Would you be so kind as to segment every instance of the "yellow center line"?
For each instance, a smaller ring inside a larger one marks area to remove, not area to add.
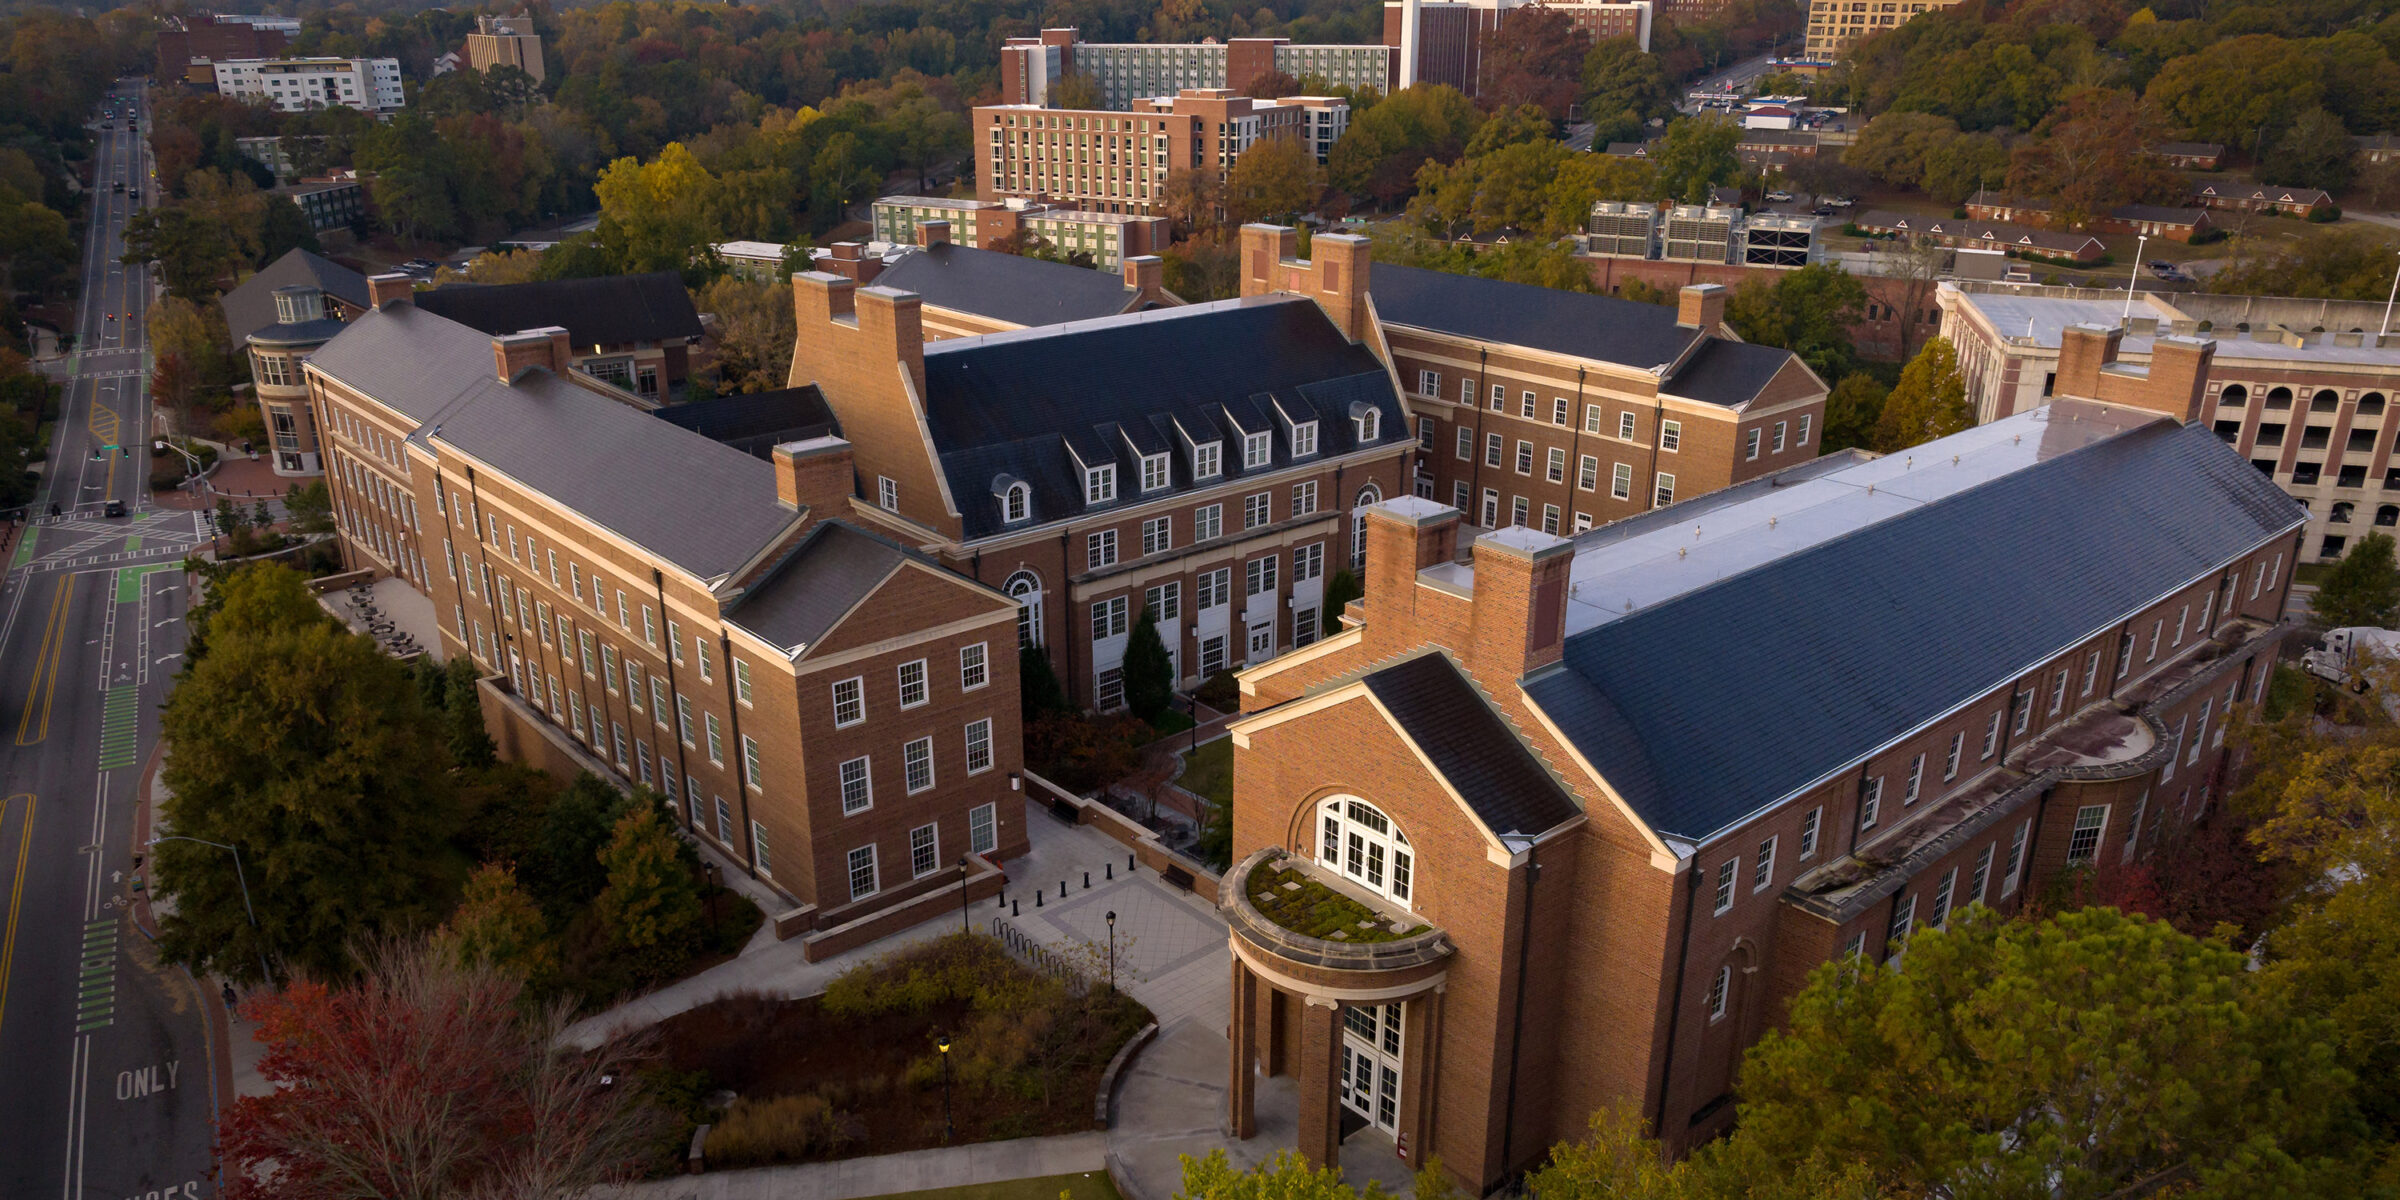
[[[4,828],[6,815],[17,799],[25,801],[21,818],[20,848],[16,861],[5,925],[0,927],[0,1023],[4,1023],[6,1005],[30,846],[36,799],[32,793],[20,793],[0,802],[0,828]]]
[[[46,738],[59,663],[64,657],[64,636],[70,596],[75,576],[68,574],[62,576],[54,595],[53,607],[46,623],[45,636],[35,663],[21,718],[17,741],[20,746],[37,744]],[[34,719],[38,698],[41,716],[37,730]]]

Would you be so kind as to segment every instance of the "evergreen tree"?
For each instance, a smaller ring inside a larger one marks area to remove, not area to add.
[[[1878,379],[1863,372],[1852,372],[1831,388],[1826,404],[1822,449],[1827,453],[1871,444],[1890,391]]]
[[[1021,712],[1023,720],[1029,723],[1045,715],[1069,710],[1069,702],[1045,652],[1038,647],[1026,646],[1020,650]]]
[[[512,867],[489,862],[478,869],[465,885],[460,905],[443,928],[442,941],[463,967],[486,964],[509,972],[528,982],[548,980],[558,964],[541,911],[519,886]]]
[[[1956,350],[1946,338],[1932,338],[1903,369],[1897,384],[1886,398],[1875,428],[1874,448],[1887,453],[1896,452],[1973,427],[1976,415],[1965,397],[1964,381],[1958,372]]]
[[[579,775],[546,809],[537,838],[540,865],[535,883],[537,894],[554,920],[562,920],[593,900],[605,887],[608,876],[598,857],[628,808],[626,797],[608,784],[587,772]]]
[[[654,969],[671,965],[690,951],[692,938],[704,918],[698,882],[679,859],[677,839],[653,808],[634,808],[618,820],[608,845],[597,855],[606,872],[607,884],[593,904],[593,915],[612,943]]]
[[[448,745],[455,764],[461,768],[478,769],[490,766],[496,760],[496,748],[484,725],[474,666],[465,655],[450,660],[447,670],[447,698],[444,706]]]
[[[2318,622],[2329,628],[2356,626],[2390,628],[2400,611],[2400,566],[2395,563],[2395,541],[2391,535],[2378,532],[2366,534],[2326,573],[2310,603]]]
[[[1345,566],[1331,575],[1326,585],[1319,618],[1320,631],[1327,634],[1339,632],[1341,614],[1350,601],[1363,598],[1364,590],[1362,577]]]
[[[1146,604],[1132,631],[1122,665],[1124,694],[1129,709],[1144,721],[1153,722],[1173,704],[1174,680],[1173,662],[1157,630],[1153,612]]]

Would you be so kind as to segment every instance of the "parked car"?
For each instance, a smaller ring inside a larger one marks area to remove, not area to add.
[[[1855,198],[1843,196],[1824,199],[1824,204],[1836,208],[1848,208],[1854,206],[1856,202]]]
[[[1765,193],[1765,199],[1770,202],[1780,203],[1791,202],[1794,198],[1793,194],[1787,191],[1778,189]]]
[[[1820,205],[1812,210],[1812,215],[1821,218],[1829,217],[1833,215],[1834,209],[1824,205]]]

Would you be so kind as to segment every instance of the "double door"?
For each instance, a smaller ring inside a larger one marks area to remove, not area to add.
[[[1340,1092],[1342,1105],[1360,1118],[1394,1136],[1398,1131],[1403,1053],[1402,1020],[1403,1004],[1397,1002],[1378,1005],[1345,1007]]]

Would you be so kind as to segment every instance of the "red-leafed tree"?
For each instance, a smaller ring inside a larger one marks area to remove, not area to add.
[[[220,1151],[230,1200],[326,1200],[362,1196],[402,1200],[503,1197],[513,1200],[565,1200],[595,1185],[630,1176],[654,1134],[654,1117],[627,1074],[635,1051],[621,1042],[586,1054],[560,1045],[564,1008],[529,1017],[519,1004],[522,984],[506,973],[421,943],[379,947],[356,982],[338,988],[307,980],[252,998],[242,1010],[267,1048],[258,1068],[276,1091],[238,1100],[220,1129]]]
[[[1581,90],[1583,59],[1591,47],[1590,37],[1565,14],[1538,3],[1506,11],[1496,26],[1482,37],[1478,102],[1488,111],[1505,111],[1526,104],[1539,105],[1552,120],[1564,121]]]

